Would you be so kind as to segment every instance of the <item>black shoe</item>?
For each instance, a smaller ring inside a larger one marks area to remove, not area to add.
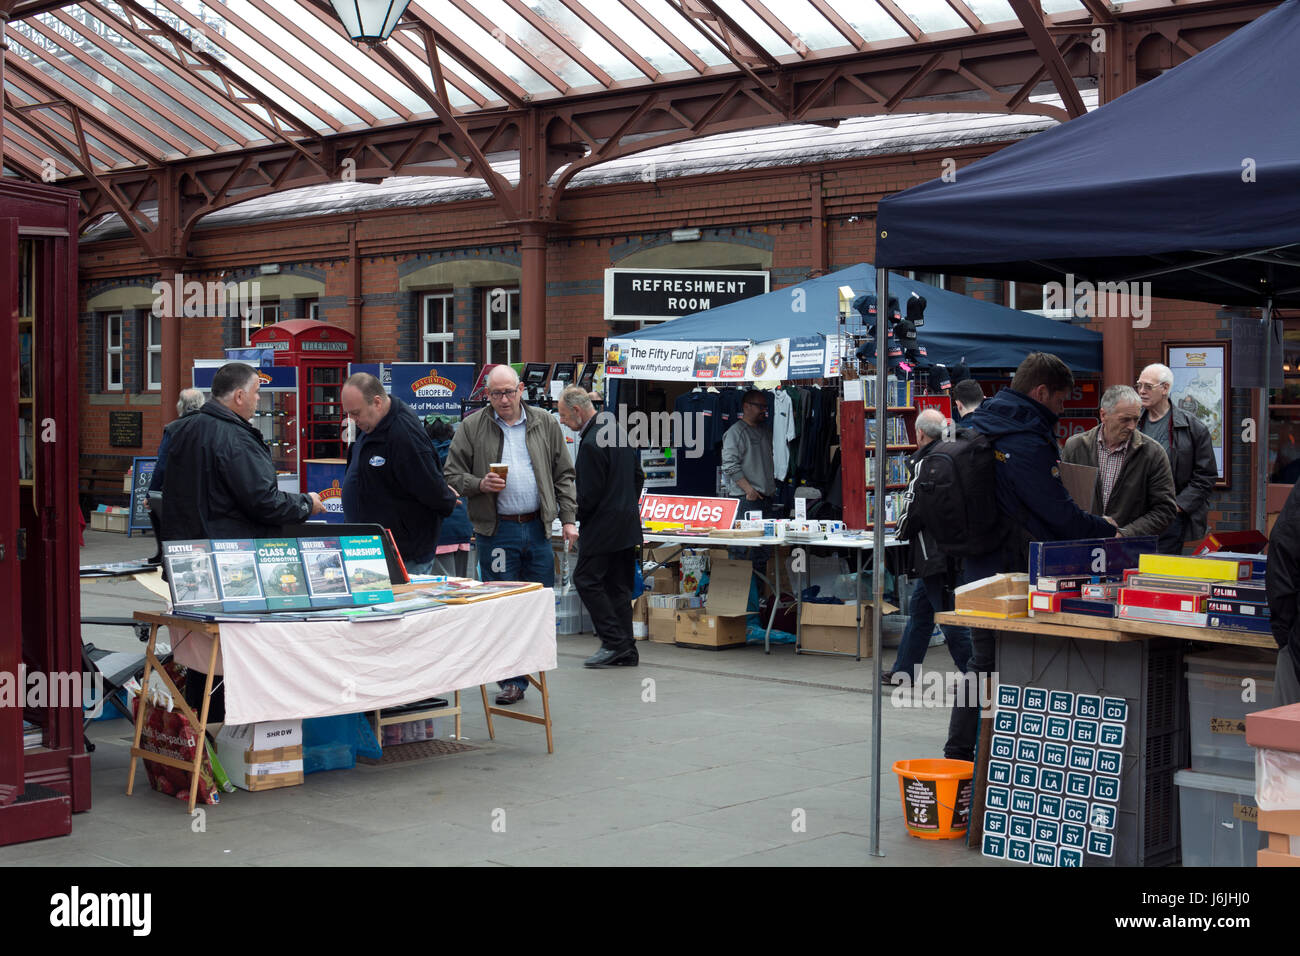
[[[635,648],[620,650],[616,650],[605,647],[601,647],[593,656],[584,661],[584,666],[595,668],[610,666],[617,664],[635,652]]]
[[[896,672],[889,670],[881,671],[881,681],[882,685],[893,686],[893,678]]]
[[[614,666],[638,666],[639,662],[639,654],[634,646],[625,656],[614,662]]]

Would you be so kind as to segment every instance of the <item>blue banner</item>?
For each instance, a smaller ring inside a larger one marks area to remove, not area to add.
[[[391,368],[392,383],[390,393],[406,402],[418,416],[423,417],[430,414],[451,416],[459,419],[462,400],[468,398],[474,383],[476,366],[471,363],[446,363],[436,364],[414,363],[392,363]]]
[[[297,389],[297,368],[293,366],[277,366],[270,368],[257,369],[261,382],[261,391],[291,391]],[[204,391],[210,391],[213,379],[218,369],[214,367],[194,367],[193,372],[193,381],[194,387]]]

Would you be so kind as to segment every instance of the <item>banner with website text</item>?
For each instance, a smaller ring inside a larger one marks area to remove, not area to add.
[[[668,381],[692,381],[717,384],[829,377],[839,374],[838,349],[828,348],[827,339],[819,334],[756,342],[737,340],[707,342],[637,339],[633,337],[610,338],[605,341],[606,375],[617,378]]]

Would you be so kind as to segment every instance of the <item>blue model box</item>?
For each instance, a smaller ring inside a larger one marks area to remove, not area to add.
[[[1139,554],[1158,552],[1157,537],[1143,536],[1051,542],[1031,542],[1028,572],[1032,589],[1039,576],[1057,577],[1093,575],[1106,576],[1117,576],[1125,569],[1137,567]]]
[[[1271,634],[1271,621],[1268,617],[1263,618],[1245,615],[1229,614],[1210,614],[1208,618],[1208,626],[1214,628],[1222,628],[1248,631],[1265,634]]]

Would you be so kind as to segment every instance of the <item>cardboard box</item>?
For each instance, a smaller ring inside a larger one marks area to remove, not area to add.
[[[725,558],[713,560],[707,595],[704,606],[710,614],[720,616],[747,615],[753,567],[749,561],[733,560]]]
[[[1257,748],[1281,750],[1291,752],[1300,752],[1300,703],[1255,712],[1246,715],[1246,744]]]
[[[677,569],[673,567],[664,567],[657,570],[650,576],[645,579],[647,588],[650,593],[661,594],[677,594],[680,586]]]
[[[648,619],[649,608],[647,595],[643,594],[633,602],[632,611],[632,619],[633,635],[636,640],[645,640],[649,638]]]
[[[229,778],[235,786],[251,791],[258,791],[303,784],[302,720],[293,720],[241,725],[229,724],[223,725],[216,738],[217,753]]]
[[[1277,833],[1268,833],[1268,845],[1267,849],[1271,852],[1292,856],[1300,856],[1300,836]]]
[[[992,576],[960,586],[955,593],[955,610],[960,613],[999,618],[1027,617],[1029,610],[1029,575],[1006,573]]]
[[[649,641],[656,643],[672,644],[676,642],[676,623],[677,611],[673,609],[650,607],[648,611],[648,625]]]
[[[1257,867],[1300,867],[1300,856],[1295,856],[1275,852],[1270,849],[1262,849],[1257,851]]]
[[[852,654],[857,652],[857,604],[830,604],[806,603],[802,605],[799,629],[799,649],[809,651],[827,651]],[[871,604],[863,604],[862,654],[864,658],[872,656]],[[897,609],[886,603],[883,608],[888,613]]]
[[[746,644],[747,632],[747,616],[726,617],[698,611],[679,611],[676,616],[676,642],[681,644],[696,645],[708,647],[726,647]]]
[[[1259,831],[1273,834],[1280,834],[1300,836],[1300,811],[1270,811],[1260,810],[1258,813],[1257,824]]]
[[[124,513],[92,511],[91,516],[91,526],[92,530],[104,531],[118,533],[126,533],[128,529],[129,513]]]

